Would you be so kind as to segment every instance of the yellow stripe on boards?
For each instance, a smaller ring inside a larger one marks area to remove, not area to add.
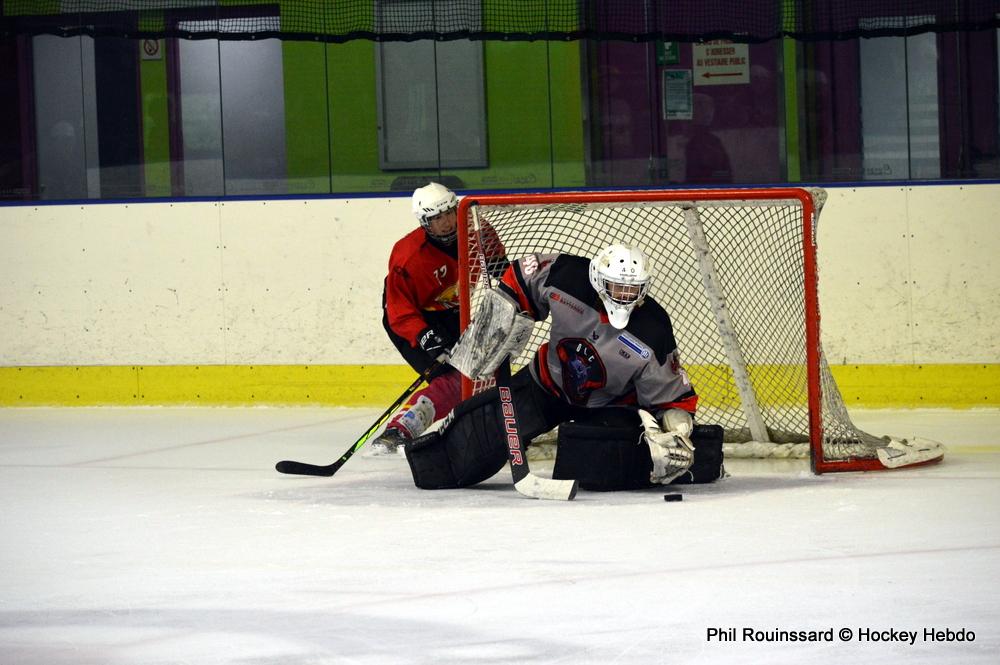
[[[262,365],[246,366],[192,365],[188,366],[114,366],[0,367],[0,406],[189,405],[297,405],[376,406],[390,404],[417,377],[411,368],[401,365]],[[830,367],[847,407],[878,408],[949,408],[994,407],[1000,405],[1000,364],[963,364],[959,365],[842,365]],[[787,404],[787,387],[801,383],[802,369],[783,366],[758,366],[749,370],[760,400]],[[688,371],[701,397],[735,404],[738,397],[733,389],[711,382],[711,372],[720,368],[689,366]]]
[[[150,366],[10,367],[0,368],[0,406],[191,405],[235,406],[242,405],[306,405],[374,406],[392,403],[417,376],[409,366],[393,365],[265,365],[243,366],[200,365],[196,366]]]
[[[868,408],[913,408],[922,407],[965,408],[1000,405],[1000,364],[979,364],[929,365],[846,365],[832,366],[831,370],[847,406],[858,406]]]
[[[138,391],[136,368],[127,366],[100,366],[40,367],[0,367],[0,406],[82,406],[135,404]]]

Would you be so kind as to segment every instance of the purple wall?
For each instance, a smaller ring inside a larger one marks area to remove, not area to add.
[[[689,183],[707,184],[780,182],[784,179],[781,140],[784,129],[780,100],[779,52],[776,43],[749,45],[750,83],[691,86],[695,112],[690,120],[664,120],[662,104],[663,70],[693,70],[692,44],[680,44],[678,64],[657,65],[655,43],[603,42],[590,49],[596,66],[592,95],[594,112],[593,173],[600,186],[646,186]]]
[[[938,35],[938,48],[942,74],[939,78],[939,116],[941,136],[942,178],[1000,178],[1000,164],[998,160],[998,118],[1000,114],[997,96],[998,86],[996,30],[968,33],[951,33]]]

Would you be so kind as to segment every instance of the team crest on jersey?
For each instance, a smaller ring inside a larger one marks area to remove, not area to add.
[[[650,358],[651,354],[650,350],[626,334],[620,334],[617,339],[628,348],[645,359]]]
[[[568,338],[560,341],[555,348],[562,367],[562,387],[565,395],[575,404],[584,404],[593,391],[602,388],[606,385],[607,375],[604,365],[593,346],[586,339]]]
[[[435,298],[435,302],[438,306],[437,309],[451,309],[459,307],[459,298],[458,285],[454,284],[445,289]]]

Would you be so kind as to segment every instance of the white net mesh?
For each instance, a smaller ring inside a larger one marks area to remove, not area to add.
[[[808,456],[809,422],[805,308],[806,294],[803,207],[799,199],[700,201],[688,200],[627,203],[563,203],[473,206],[469,219],[469,266],[473,274],[470,311],[475,311],[478,294],[487,284],[478,278],[482,261],[476,247],[481,237],[488,270],[497,273],[505,255],[510,261],[531,253],[561,252],[590,257],[611,243],[636,244],[650,256],[653,275],[649,293],[670,313],[681,357],[699,397],[698,422],[722,424],[729,444],[751,442],[752,436],[719,328],[703,283],[703,276],[685,222],[684,209],[694,207],[701,222],[733,326],[769,441],[726,446],[730,455]],[[821,353],[819,373],[822,393],[823,458],[829,460],[875,457],[875,448],[884,441],[855,428]],[[527,349],[513,362],[515,368],[526,364],[549,333],[548,322],[537,324]]]

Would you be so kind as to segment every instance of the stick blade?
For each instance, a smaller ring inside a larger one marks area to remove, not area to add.
[[[530,473],[514,484],[515,489],[521,494],[527,497],[540,499],[569,501],[575,498],[579,483],[575,480],[558,480],[540,477]]]
[[[306,475],[327,477],[331,476],[338,470],[340,465],[336,464],[325,466],[313,465],[294,461],[287,460],[278,462],[275,466],[277,471],[284,474],[297,475]]]

